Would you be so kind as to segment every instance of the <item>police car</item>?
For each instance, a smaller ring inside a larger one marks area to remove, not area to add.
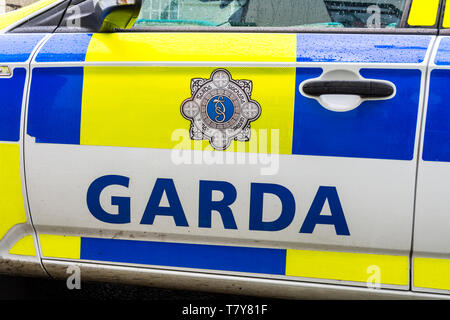
[[[66,279],[74,268],[79,268],[83,280],[113,281],[154,286],[288,298],[401,299],[450,298],[450,108],[450,12],[444,0],[276,0],[44,0],[0,16],[0,272]]]

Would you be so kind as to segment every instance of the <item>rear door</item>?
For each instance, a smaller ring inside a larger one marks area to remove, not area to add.
[[[52,261],[61,259],[121,265],[252,276],[408,290],[419,126],[423,107],[427,62],[434,42],[439,1],[391,1],[276,1],[233,1],[152,1],[145,1],[135,29],[110,34],[66,33],[64,27],[47,40],[33,62],[25,141],[27,177],[30,206],[46,268],[52,273]]]
[[[450,97],[448,93],[448,87],[450,83],[450,57],[449,53],[450,45],[449,29],[450,25],[450,11],[447,1],[442,17],[441,30],[431,57],[429,75],[428,74],[429,88],[428,99],[424,114],[424,119],[422,127],[422,137],[423,143],[420,151],[414,236],[413,273],[413,290],[424,292],[450,293],[450,238],[448,230],[450,225],[450,212],[449,193],[446,185],[450,172],[450,147],[449,140],[450,132],[448,102]]]

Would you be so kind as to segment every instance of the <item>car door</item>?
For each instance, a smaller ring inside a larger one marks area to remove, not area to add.
[[[26,194],[23,161],[23,123],[25,108],[25,100],[29,82],[29,63],[34,52],[45,36],[37,34],[25,36],[0,33],[0,182],[0,201],[1,205],[0,216],[0,271],[24,275],[37,274],[42,276],[44,274],[35,246],[37,240],[33,235],[33,231],[27,206],[24,198]]]
[[[449,213],[448,191],[445,184],[450,173],[449,168],[449,144],[448,137],[450,130],[449,123],[447,87],[450,81],[449,58],[448,52],[450,41],[448,30],[450,26],[450,11],[447,6],[442,19],[440,35],[437,40],[431,59],[428,77],[429,87],[428,99],[424,113],[422,129],[422,146],[420,152],[419,162],[417,196],[414,233],[413,274],[413,290],[425,292],[444,293],[448,294],[450,290],[450,253],[448,227],[450,223]]]
[[[145,1],[135,28],[111,33],[69,33],[64,20],[57,32],[47,39],[31,64],[32,76],[28,105],[25,144],[25,162],[29,203],[46,270],[56,273],[61,260],[111,265],[119,272],[121,266],[228,275],[406,290],[410,289],[409,275],[420,120],[423,109],[427,64],[435,38],[439,1],[296,1],[277,1],[277,7],[266,1]]]

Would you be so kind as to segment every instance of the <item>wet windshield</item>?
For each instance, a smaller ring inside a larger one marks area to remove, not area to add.
[[[347,1],[325,0],[144,0],[140,15],[135,25],[139,27],[148,26],[163,26],[172,25],[181,26],[185,25],[208,26],[271,27],[306,26],[310,27],[371,28],[394,28],[399,26],[406,0],[369,0]]]

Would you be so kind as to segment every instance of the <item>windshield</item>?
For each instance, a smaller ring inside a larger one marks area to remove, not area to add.
[[[405,5],[405,0],[369,0],[347,1],[325,0],[143,0],[141,12],[135,26],[163,26],[172,25],[181,26],[185,25],[208,26],[273,27],[306,26],[310,27],[371,28],[394,28],[399,26]]]

